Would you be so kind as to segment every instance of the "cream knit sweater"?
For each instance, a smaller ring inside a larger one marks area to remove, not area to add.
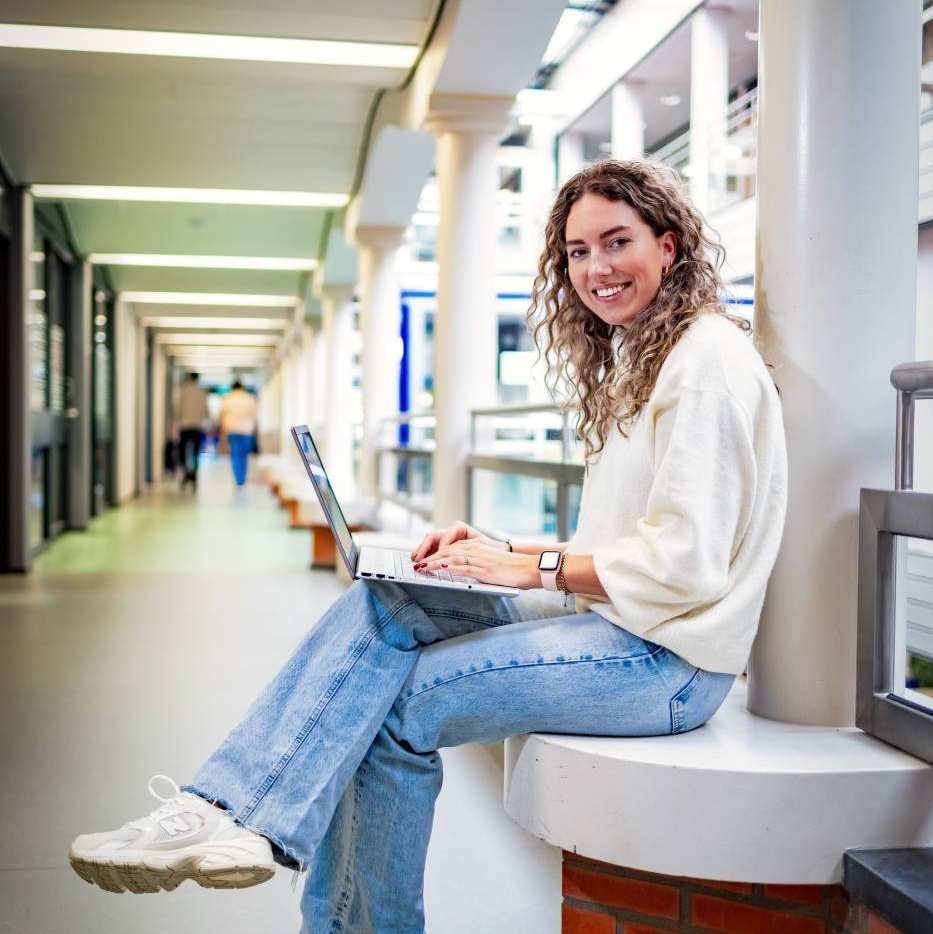
[[[712,671],[742,673],[757,629],[769,575],[777,556],[784,523],[787,492],[787,463],[781,408],[773,380],[749,337],[720,315],[707,312],[691,325],[663,363],[654,391],[625,438],[613,426],[604,449],[588,464],[577,530],[566,551],[593,555],[595,571],[612,603],[593,603],[591,609],[623,628],[667,648],[696,666]]]

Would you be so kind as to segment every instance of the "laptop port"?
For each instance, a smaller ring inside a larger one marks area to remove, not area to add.
[[[377,578],[384,579],[386,575],[381,573],[376,573],[376,575],[375,575]]]
[[[372,576],[370,572],[361,572],[361,576],[366,577],[370,577]]]

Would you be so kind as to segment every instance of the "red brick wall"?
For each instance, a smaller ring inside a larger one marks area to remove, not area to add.
[[[563,887],[562,934],[669,934],[674,931],[689,934],[899,934],[897,929],[863,905],[851,904],[842,886],[778,885],[712,881],[647,873],[590,860],[565,851],[563,855]]]

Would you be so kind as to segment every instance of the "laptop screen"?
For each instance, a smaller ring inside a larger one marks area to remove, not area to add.
[[[313,441],[307,426],[295,426],[291,431],[316,492],[322,508],[334,534],[337,543],[351,576],[355,576],[358,557],[358,550]]]

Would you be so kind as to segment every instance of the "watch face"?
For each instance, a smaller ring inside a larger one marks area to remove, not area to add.
[[[559,551],[550,551],[541,553],[538,565],[539,570],[548,571],[555,571],[559,567],[561,554]]]

